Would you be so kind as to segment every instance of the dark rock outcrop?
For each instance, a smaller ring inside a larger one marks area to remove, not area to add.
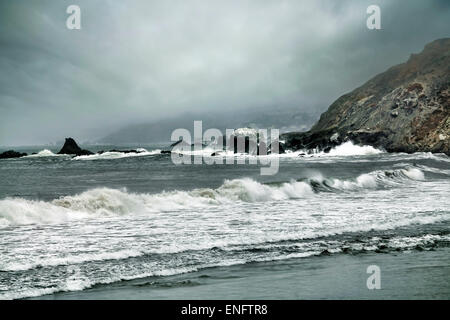
[[[182,139],[179,140],[170,145],[171,148],[172,146],[172,148],[182,143],[184,144],[188,144]],[[189,143],[188,145],[190,145]]]
[[[189,150],[194,150],[195,145],[193,142],[192,144],[187,142],[182,139],[181,139],[176,142],[170,145],[170,148],[172,148],[172,150],[180,150],[182,149],[186,151],[186,150],[191,149]],[[206,147],[206,145],[202,143],[200,144],[200,142],[197,142],[199,145],[197,146]]]
[[[214,150],[211,154],[211,156],[215,156],[222,155],[222,151],[229,150],[236,154],[240,153],[252,155],[266,155],[271,153],[271,145],[268,146],[263,136],[261,136],[257,129],[247,128],[238,128],[229,136],[223,136],[217,137],[217,142],[213,140],[207,144],[202,143],[200,147],[204,148],[208,147]],[[170,145],[173,153],[181,150],[185,151],[195,151],[195,144],[190,144],[182,139],[181,139]],[[273,143],[277,143],[279,147],[277,153],[285,153],[284,143],[278,140]]]
[[[0,154],[0,159],[21,158],[19,157],[27,156],[27,153],[23,153],[17,152],[13,150],[9,150]]]
[[[233,135],[229,137],[230,141],[228,145],[233,146],[233,152],[236,153],[245,153],[247,154],[252,153],[256,153],[257,151],[257,141],[248,136],[239,136]]]
[[[98,154],[102,154],[106,152],[110,152],[123,153],[127,154],[132,153],[141,153],[145,151],[141,150],[132,149],[128,150],[123,150],[113,149],[111,150],[106,151],[102,150],[97,152]]]
[[[324,150],[348,140],[358,144],[364,144],[385,149],[390,152],[441,152],[450,155],[450,38],[435,41],[427,45],[421,54],[413,54],[407,62],[393,67],[370,80],[362,86],[336,100],[320,118],[310,131],[298,133],[289,133],[282,135],[288,147],[295,150],[302,149],[316,149]]]
[[[61,150],[57,153],[60,154],[78,155],[76,156],[85,155],[90,155],[94,154],[90,151],[82,149],[78,146],[74,139],[70,138],[65,138],[65,143]]]
[[[229,149],[231,145],[233,153],[243,153],[255,155],[266,155],[272,153],[271,145],[268,146],[265,140],[256,129],[246,128],[240,128],[235,130],[233,134],[229,138],[227,146]],[[273,142],[278,144],[279,148],[277,153],[284,153],[285,151],[283,144],[278,140]]]

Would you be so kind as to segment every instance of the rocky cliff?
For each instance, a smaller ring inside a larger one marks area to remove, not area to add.
[[[442,152],[450,155],[450,38],[437,40],[427,45],[421,53],[412,55],[407,62],[393,67],[383,73],[376,76],[360,87],[349,93],[342,96],[333,103],[309,132],[284,134],[282,138],[286,141],[286,146],[293,149],[326,149],[343,142],[349,140],[359,144],[368,144],[377,147],[381,147],[390,152]]]

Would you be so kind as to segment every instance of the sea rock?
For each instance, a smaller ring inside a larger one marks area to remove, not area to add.
[[[308,132],[296,132],[286,133],[280,137],[286,141],[286,146],[294,150],[307,149],[316,149],[323,150],[349,140],[357,144],[371,145],[378,148],[382,148],[389,152],[433,152],[450,154],[450,38],[444,38],[433,42],[425,46],[424,50],[419,54],[412,55],[407,62],[393,67],[373,78],[360,87],[336,100]],[[339,133],[336,140],[330,139],[336,137],[335,133]]]
[[[228,147],[233,146],[231,151],[235,153],[244,153],[252,155],[266,155],[271,153],[271,149],[269,144],[269,148],[264,140],[265,137],[262,137],[259,131],[255,129],[249,128],[239,128],[234,130],[233,134],[229,136]],[[284,149],[280,142],[276,141],[279,143],[279,153],[284,153]]]
[[[191,143],[186,141],[182,139],[181,139],[176,142],[170,145],[171,150],[174,151],[179,151],[181,150],[186,151],[191,150],[191,152],[197,146],[193,143]],[[197,147],[205,147],[207,146],[199,141],[197,142],[199,145]]]
[[[228,146],[232,146],[232,151],[235,153],[258,154],[258,133],[256,130],[249,128],[238,128],[240,129],[235,129],[233,133],[229,138]]]
[[[59,154],[63,154],[76,155],[78,156],[83,155],[90,155],[94,154],[90,151],[82,149],[79,147],[73,138],[65,138],[65,143],[61,150],[57,153]]]
[[[188,145],[190,145],[190,143],[188,144],[182,139],[179,140],[170,145],[171,148],[172,146],[172,148],[182,143]]]
[[[327,147],[322,151],[325,153],[330,153],[330,152],[332,149],[332,147]]]
[[[111,149],[113,150],[105,151],[100,151],[97,153],[101,154],[107,152],[126,153],[124,154],[135,153],[141,153],[145,151],[133,149],[129,150],[125,150]]]
[[[293,150],[313,150],[322,151],[326,149],[334,147],[340,144],[345,141],[346,136],[339,136],[332,140],[330,138],[335,134],[335,130],[334,129],[330,130],[326,130],[318,132],[314,132],[310,131],[306,132],[294,132],[282,134],[281,138],[285,140],[285,148]]]
[[[27,156],[27,153],[23,153],[17,152],[13,150],[9,150],[0,154],[0,159],[18,158],[25,156]]]

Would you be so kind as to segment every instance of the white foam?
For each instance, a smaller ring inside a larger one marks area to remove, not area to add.
[[[420,170],[416,168],[406,168],[408,169],[386,170],[388,171],[378,170],[360,175],[355,179],[344,180],[332,178],[328,179],[317,173],[314,176],[310,177],[310,180],[318,182],[339,190],[346,190],[375,189],[381,186],[397,186],[403,184],[407,184],[409,180],[420,181],[424,181],[425,179],[424,173]]]
[[[404,175],[413,180],[423,181],[425,178],[424,173],[420,170],[416,168],[411,168],[407,169],[403,169],[401,170]]]
[[[65,156],[67,155],[60,154],[56,154],[51,151],[47,149],[45,149],[40,151],[36,154],[34,154],[26,156],[25,158],[29,158],[46,157],[56,157]]]
[[[294,181],[277,187],[264,185],[251,179],[236,179],[234,180],[226,180],[222,186],[217,189],[195,189],[191,191],[182,191],[164,192],[157,194],[139,194],[129,193],[124,190],[120,190],[105,188],[96,188],[74,196],[66,196],[49,202],[29,200],[18,198],[8,198],[0,201],[0,226],[17,225],[39,223],[61,223],[80,219],[110,217],[135,214],[145,214],[222,204],[238,201],[255,202],[296,198],[313,194],[311,187],[307,183]]]
[[[369,174],[364,174],[359,176],[358,176],[357,180],[356,178],[357,183],[360,187],[367,188],[376,188],[377,184],[375,177]]]
[[[348,141],[330,150],[330,152],[325,155],[332,156],[350,156],[367,155],[371,155],[383,153],[384,152],[371,146],[359,146],[354,144],[350,141]]]
[[[213,145],[209,145],[198,150],[196,150],[192,147],[179,147],[175,146],[172,150],[172,153],[180,154],[185,155],[198,156],[209,157],[214,153],[216,153],[216,156],[235,155],[231,152],[227,151],[223,151],[222,148]]]
[[[231,150],[223,150],[212,144],[199,150],[193,150],[190,146],[185,149],[174,147],[172,151],[174,153],[189,155],[200,155],[206,157],[212,156],[210,155],[216,152],[216,156],[243,158],[251,158],[255,157],[270,158],[274,157],[287,158],[297,158],[301,155],[304,158],[340,157],[355,156],[374,155],[384,153],[384,151],[375,148],[371,146],[359,146],[352,143],[354,142],[348,141],[332,149],[328,153],[322,152],[318,152],[308,153],[308,151],[302,150],[294,151],[286,150],[286,153],[280,154],[275,153],[266,155],[261,155],[241,153],[235,153]]]
[[[188,191],[179,191],[163,192],[156,194],[142,194],[130,193],[125,190],[119,190],[107,188],[96,188],[77,195],[61,197],[50,202],[28,200],[21,198],[7,198],[0,201],[0,226],[18,225],[40,223],[62,223],[74,220],[148,214],[205,207],[238,202],[256,202],[275,201],[311,197],[315,194],[309,182],[295,180],[277,185],[267,185],[248,178],[226,180],[218,189],[205,188]],[[374,189],[381,185],[396,185],[405,183],[409,180],[421,181],[425,179],[423,172],[416,168],[388,171],[375,171],[367,174],[363,174],[354,179],[345,180],[324,178],[319,174],[309,179],[337,189],[346,190]]]
[[[374,189],[378,186],[376,178],[377,177],[372,174],[363,174],[359,176],[358,176],[355,181],[351,180],[349,180],[331,179],[331,183],[332,187],[337,189],[344,190],[368,189]]]
[[[101,159],[105,160],[110,159],[116,159],[133,157],[146,156],[160,154],[162,150],[158,149],[149,151],[143,148],[139,148],[135,150],[138,152],[131,152],[127,153],[121,152],[105,152],[100,154],[86,155],[74,157],[72,160],[97,160]]]
[[[50,259],[42,259],[42,261],[36,261],[29,264],[25,264],[17,261],[5,264],[0,264],[0,270],[5,271],[24,271],[33,269],[37,267],[46,266],[50,266],[73,265],[80,264],[91,261],[95,261],[118,260],[129,258],[136,257],[143,255],[144,253],[140,251],[131,249],[122,250],[113,252],[107,252],[83,253],[66,257],[53,257]]]
[[[327,153],[320,151],[311,152],[307,150],[302,150],[294,151],[286,150],[286,153],[282,154],[274,154],[268,156],[278,156],[284,158],[296,158],[300,156],[307,159],[311,158],[316,159],[314,158],[338,157],[359,156],[374,155],[384,153],[384,151],[375,148],[371,146],[366,145],[362,146],[356,145],[351,141],[348,141],[344,143],[333,148]]]
[[[178,268],[171,268],[160,270],[150,271],[143,273],[128,276],[124,275],[111,275],[107,278],[95,281],[81,275],[70,277],[59,286],[50,288],[29,288],[11,292],[0,293],[0,300],[9,300],[25,298],[37,297],[60,292],[68,292],[81,291],[92,287],[97,284],[108,284],[125,280],[131,280],[157,276],[169,276],[198,271],[199,268],[193,267],[182,267]],[[220,264],[210,265],[213,266],[220,266]],[[203,266],[207,268],[211,266]]]
[[[279,200],[283,200],[295,198],[299,198],[305,196],[312,195],[313,191],[310,185],[304,182],[291,181],[290,183],[284,183],[279,186],[271,186],[265,185],[251,179],[246,178],[244,179],[227,180],[221,187],[217,189],[217,194],[219,195],[219,199],[224,199],[239,200],[249,202],[257,202]]]

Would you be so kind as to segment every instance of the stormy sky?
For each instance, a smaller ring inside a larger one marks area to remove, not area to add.
[[[324,110],[337,98],[393,65],[405,61],[411,53],[421,52],[425,44],[439,38],[449,37],[450,1],[446,0],[352,0],[130,0],[126,1],[108,0],[33,1],[15,0],[0,0],[0,145],[27,145],[54,142],[69,136],[92,141],[129,124],[149,122],[189,112],[213,113],[223,112],[236,113],[251,108],[290,108],[316,113]],[[381,7],[381,30],[368,30],[366,26],[366,7],[375,3]],[[67,30],[66,25],[66,9],[71,3],[81,7],[81,30]]]

